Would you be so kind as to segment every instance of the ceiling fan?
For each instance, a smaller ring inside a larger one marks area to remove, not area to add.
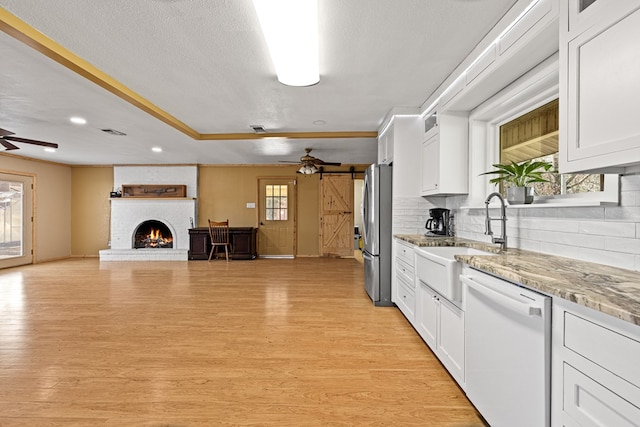
[[[279,161],[282,163],[298,163],[302,166],[298,171],[298,173],[307,174],[313,174],[319,171],[318,166],[339,166],[342,164],[338,162],[326,162],[322,160],[310,155],[312,148],[305,148],[305,154],[301,157],[299,162],[291,161]]]
[[[10,141],[31,144],[45,147],[54,148],[58,148],[58,144],[47,142],[30,139],[23,138],[12,136],[14,133],[4,129],[0,128],[0,144],[5,147],[5,150],[16,150],[20,148],[8,141]]]

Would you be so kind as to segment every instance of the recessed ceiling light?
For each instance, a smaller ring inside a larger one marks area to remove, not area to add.
[[[87,123],[87,120],[81,117],[71,117],[69,121],[75,124],[83,125]]]
[[[152,150],[154,152],[162,152],[162,148],[160,147],[153,147]]]
[[[55,153],[56,151],[56,149],[55,148],[47,147],[43,149],[45,150],[43,151],[48,152]]]
[[[321,126],[326,124],[326,121],[324,120],[317,120],[313,121],[313,124],[316,125]]]

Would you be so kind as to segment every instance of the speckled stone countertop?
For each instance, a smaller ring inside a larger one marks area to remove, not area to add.
[[[552,296],[562,298],[616,317],[640,326],[640,272],[529,251],[510,249],[501,253],[498,245],[451,237],[429,237],[421,235],[395,235],[395,237],[420,247],[435,246],[451,246],[470,247],[498,254],[496,255],[456,255],[456,259],[475,268]]]

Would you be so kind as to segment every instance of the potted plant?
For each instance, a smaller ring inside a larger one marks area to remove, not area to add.
[[[507,195],[507,199],[510,204],[529,204],[533,202],[533,188],[529,185],[538,182],[549,182],[541,175],[549,170],[554,166],[550,163],[545,161],[528,160],[520,163],[511,162],[510,164],[493,164],[494,170],[481,174],[482,175],[498,175],[489,182],[496,184],[504,183],[512,185],[506,187]]]

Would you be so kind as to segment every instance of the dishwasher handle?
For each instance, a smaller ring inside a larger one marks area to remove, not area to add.
[[[460,275],[460,280],[468,286],[470,290],[475,291],[488,297],[498,302],[500,305],[520,314],[528,316],[542,316],[542,307],[519,301],[503,293],[490,284],[481,282],[469,276]]]

